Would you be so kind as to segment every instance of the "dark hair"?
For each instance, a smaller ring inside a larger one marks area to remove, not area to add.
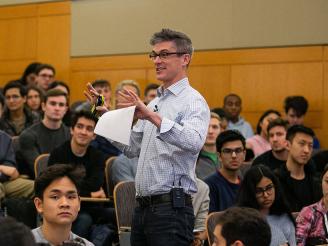
[[[152,83],[150,85],[149,83],[146,87],[144,92],[144,96],[148,96],[147,95],[150,90],[155,90],[160,86],[158,84]]]
[[[80,110],[73,114],[71,122],[71,127],[74,128],[78,120],[78,119],[83,118],[84,118],[94,121],[95,123],[96,124],[98,120],[91,112],[84,110]]]
[[[32,246],[36,245],[34,237],[31,231],[27,226],[22,223],[16,221],[14,218],[10,217],[2,217],[4,218],[0,218],[0,241],[1,243],[2,241],[3,245],[13,246]]]
[[[67,98],[67,94],[61,90],[57,89],[50,89],[49,91],[48,89],[44,97],[44,101],[42,102],[46,103],[49,97],[51,97],[64,96],[66,99],[66,103],[68,99]]]
[[[67,164],[57,164],[49,166],[46,170],[45,170],[36,178],[34,183],[35,197],[37,197],[43,200],[43,196],[44,192],[49,185],[55,180],[65,177],[69,178],[76,187],[79,193],[80,184],[82,179],[84,175],[81,168],[77,168],[71,165]]]
[[[237,207],[233,207],[226,209],[223,213],[216,217],[215,225],[221,225],[221,233],[222,237],[226,240],[226,245],[232,245],[235,241],[240,240],[244,245],[251,246],[269,246],[271,242],[271,231],[269,225],[263,217],[257,210],[249,208]]]
[[[223,145],[227,142],[229,142],[239,140],[241,141],[244,148],[245,148],[245,139],[241,133],[237,130],[227,130],[221,133],[220,133],[216,140],[216,146],[217,152],[221,152],[222,148]]]
[[[288,121],[282,119],[282,118],[278,118],[270,122],[267,128],[267,132],[269,133],[269,131],[273,128],[277,126],[279,126],[283,127],[286,131],[287,133],[288,125]]]
[[[92,86],[95,87],[107,87],[105,86],[109,87],[110,91],[111,89],[111,85],[109,81],[108,80],[100,79],[101,80],[96,80],[92,82]]]
[[[230,97],[234,97],[238,98],[238,99],[242,105],[242,100],[240,96],[234,93],[231,93],[227,95],[224,97],[224,105],[225,105],[228,98]]]
[[[26,90],[22,84],[21,85],[20,80],[11,80],[13,81],[9,81],[5,86],[3,90],[3,94],[5,97],[6,92],[10,89],[15,88],[19,89],[20,94],[22,97],[26,96]]]
[[[57,81],[57,80],[53,82],[49,85],[48,90],[51,89],[53,89],[58,86],[62,86],[66,88],[68,92],[68,95],[70,95],[70,89],[68,85],[63,81]]]
[[[3,107],[5,104],[5,102],[4,97],[1,91],[0,92],[0,103]]]
[[[227,119],[227,117],[226,113],[223,108],[214,108],[212,109],[211,110],[211,111],[219,115],[221,119]]]
[[[266,116],[268,116],[268,115],[273,113],[274,114],[279,115],[277,116],[281,117],[281,114],[276,110],[270,109],[266,111],[261,115],[261,116],[257,124],[256,130],[257,134],[260,134],[262,130],[260,125]]]
[[[287,131],[286,139],[292,142],[292,141],[297,133],[302,133],[311,136],[313,139],[315,135],[314,132],[311,128],[301,125],[294,125],[290,127],[289,127]]]
[[[307,111],[308,107],[308,101],[302,96],[290,96],[286,98],[285,97],[284,106],[285,111],[286,115],[290,108],[292,108],[295,112],[298,118],[299,117],[305,115]]]
[[[174,42],[177,48],[177,52],[188,54],[192,56],[193,51],[192,42],[190,38],[185,34],[181,32],[176,31],[169,29],[162,29],[160,32],[154,33],[150,40],[150,43],[152,46],[158,43],[161,43],[166,41],[170,41]]]
[[[36,71],[37,67],[41,65],[42,64],[38,62],[34,62],[32,63],[31,63],[26,67],[24,72],[21,78],[21,83],[24,85],[28,84],[27,83],[26,79],[28,75],[33,74],[33,73],[36,74]]]
[[[41,101],[43,101],[44,95],[44,91],[38,87],[34,85],[31,85],[27,87],[26,90],[26,95],[28,95],[29,91],[33,90],[38,92],[38,93],[40,97]]]
[[[271,180],[274,186],[275,190],[275,198],[273,203],[270,209],[269,214],[280,215],[287,213],[293,222],[294,220],[292,216],[291,212],[278,179],[272,171],[267,167],[263,165],[258,165],[250,168],[246,173],[241,184],[237,197],[237,205],[241,207],[248,207],[253,208],[259,210],[260,208],[256,198],[256,185],[260,182],[263,177],[265,177]]]
[[[52,65],[48,64],[40,64],[36,69],[35,71],[37,75],[43,70],[46,69],[52,70],[52,71],[55,76],[56,73],[55,69]]]

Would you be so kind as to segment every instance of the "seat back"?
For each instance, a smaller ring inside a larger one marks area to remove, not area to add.
[[[224,212],[222,211],[218,212],[215,212],[211,213],[207,216],[206,223],[206,228],[208,240],[209,245],[212,245],[214,241],[214,234],[213,234],[216,224],[215,225],[216,218],[222,214]]]
[[[131,228],[132,220],[133,213],[136,206],[136,202],[135,195],[136,197],[135,182],[133,181],[122,181],[117,184],[114,189],[114,201],[116,214],[117,224],[119,231],[123,231],[126,229]]]
[[[45,170],[47,168],[48,164],[49,156],[51,155],[48,153],[47,153],[39,155],[35,160],[34,165],[34,170],[35,178],[39,176],[41,172]]]
[[[113,180],[112,180],[110,175],[111,171],[111,168],[112,164],[117,157],[116,156],[112,156],[107,159],[105,163],[105,175],[108,197],[112,197],[113,196],[114,186]]]

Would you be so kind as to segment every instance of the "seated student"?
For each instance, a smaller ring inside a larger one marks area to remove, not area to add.
[[[219,216],[217,216],[215,223],[216,224],[214,232],[214,242],[211,246],[270,246],[271,237],[270,228],[268,224],[262,216],[257,210],[250,208],[237,207],[233,207],[226,210]]]
[[[43,114],[41,104],[43,100],[44,95],[43,91],[38,87],[32,85],[27,87],[26,106],[36,115],[41,119]]]
[[[78,186],[79,180],[83,175],[79,170],[70,165],[65,165],[61,164],[59,165],[55,165],[48,168],[40,174],[35,181],[35,194],[34,203],[38,213],[42,215],[43,223],[40,227],[32,230],[32,232],[37,243],[48,243],[51,245],[61,245],[63,242],[71,240],[82,240],[85,246],[86,245],[92,246],[93,244],[85,239],[78,236],[71,232],[72,222],[75,220],[80,209],[80,202]]]
[[[237,198],[237,205],[241,207],[248,207],[256,209],[267,219],[271,229],[272,237],[271,246],[282,245],[288,243],[293,246],[296,246],[295,233],[295,224],[286,200],[282,192],[279,181],[270,169],[262,165],[258,165],[248,170],[243,179]]]
[[[268,138],[268,134],[267,129],[268,125],[271,121],[280,117],[281,116],[279,112],[275,110],[270,109],[270,110],[265,111],[260,118],[258,122],[256,130],[257,134],[251,137],[246,140],[246,148],[251,149],[252,149],[253,153],[254,153],[255,157],[260,155],[265,152],[271,149],[270,142],[269,144]]]
[[[138,157],[130,158],[129,158],[123,154],[121,154],[114,160],[110,168],[110,179],[113,183],[114,186],[120,182],[123,181],[134,181],[135,179],[138,161]]]
[[[30,230],[27,226],[22,223],[16,221],[14,218],[10,217],[2,217],[4,218],[0,218],[0,243],[1,245],[12,246],[35,246],[37,245],[34,239],[34,237]]]
[[[48,64],[42,64],[38,66],[35,71],[36,75],[35,82],[38,87],[45,91],[47,91],[49,86],[55,79],[56,72],[54,67],[52,65]]]
[[[321,184],[323,196],[320,201],[303,208],[297,217],[296,222],[296,238],[298,246],[313,245],[325,245],[328,243],[327,234],[328,225],[327,225],[328,199],[328,165],[326,165],[322,173],[322,180]]]
[[[246,152],[245,149],[245,139],[239,131],[233,130],[227,130],[219,135],[216,141],[216,146],[219,157],[221,164],[221,166],[216,172],[205,179],[205,183],[209,186],[210,194],[209,192],[210,199],[209,212],[222,211],[235,204],[236,196],[240,186],[240,179],[239,175],[240,171],[240,168],[244,161]]]
[[[273,171],[280,168],[281,166],[285,165],[288,155],[286,135],[287,134],[288,122],[280,118],[278,118],[269,123],[267,128],[269,141],[272,149],[260,155],[253,161],[253,165],[257,165],[262,164],[268,167]]]
[[[30,63],[25,69],[20,80],[20,83],[24,86],[34,86],[36,84],[35,80],[37,75],[36,74],[36,69],[42,64],[38,62],[32,62],[34,63]]]
[[[254,135],[253,130],[250,124],[241,117],[240,115],[242,108],[242,101],[240,97],[238,95],[234,94],[228,94],[224,99],[224,103],[223,107],[229,120],[228,123],[227,129],[235,129],[241,132],[245,139],[247,139],[253,136]]]
[[[201,151],[200,152],[197,160],[195,172],[197,177],[203,180],[207,177],[216,172],[220,165],[216,148],[216,140],[218,136],[220,133],[220,117],[215,113],[211,112],[210,121],[206,138],[205,143]]]
[[[32,180],[24,179],[20,177],[16,167],[16,163],[15,154],[13,149],[11,137],[4,132],[0,130],[0,200],[5,197],[23,197],[32,198],[34,193],[34,187],[33,189],[34,184]]]
[[[150,101],[151,101],[155,98],[157,97],[157,90],[159,86],[158,84],[152,83],[150,84],[148,84],[145,89],[144,94],[144,101],[145,105],[148,105]]]
[[[226,113],[223,108],[215,108],[211,109],[211,112],[213,112],[217,114],[217,116],[218,114],[221,120],[220,123],[220,128],[221,132],[225,131],[227,129],[228,123],[228,119]]]
[[[312,129],[301,125],[294,125],[288,129],[286,139],[287,137],[287,148],[289,152],[286,164],[281,166],[276,172],[292,212],[298,212],[304,207],[318,201],[321,197],[319,185],[318,181],[315,176],[315,167],[310,161],[313,148],[313,141],[314,133]]]

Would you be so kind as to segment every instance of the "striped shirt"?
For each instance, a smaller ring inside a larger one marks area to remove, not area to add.
[[[197,189],[195,178],[195,164],[199,153],[205,142],[210,116],[209,108],[204,98],[194,89],[190,86],[187,77],[164,89],[161,86],[158,90],[158,96],[147,106],[157,111],[162,118],[161,126],[158,128],[149,121],[145,120],[139,120],[133,129],[130,140],[130,146],[125,146],[121,148],[125,155],[132,157],[139,156],[136,178],[136,190],[138,196],[144,196],[168,193],[174,185],[178,186],[180,182],[185,192],[189,194],[195,193]]]

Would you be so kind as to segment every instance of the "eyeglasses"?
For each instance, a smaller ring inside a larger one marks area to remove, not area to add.
[[[157,53],[153,51],[149,54],[149,58],[153,61],[158,57],[162,60],[164,60],[168,58],[169,56],[174,55],[182,55],[186,53],[182,52],[163,52]]]
[[[226,155],[232,155],[234,153],[237,155],[239,155],[243,153],[244,151],[244,149],[240,147],[238,148],[233,149],[227,148],[222,149],[222,151],[221,152]]]
[[[267,195],[271,195],[273,192],[274,188],[274,184],[272,183],[263,188],[257,187],[255,193],[256,191],[256,196],[259,197],[263,197],[265,192]]]
[[[51,78],[49,79],[54,78],[54,75],[44,74],[43,74],[39,74],[40,77],[47,78]]]

